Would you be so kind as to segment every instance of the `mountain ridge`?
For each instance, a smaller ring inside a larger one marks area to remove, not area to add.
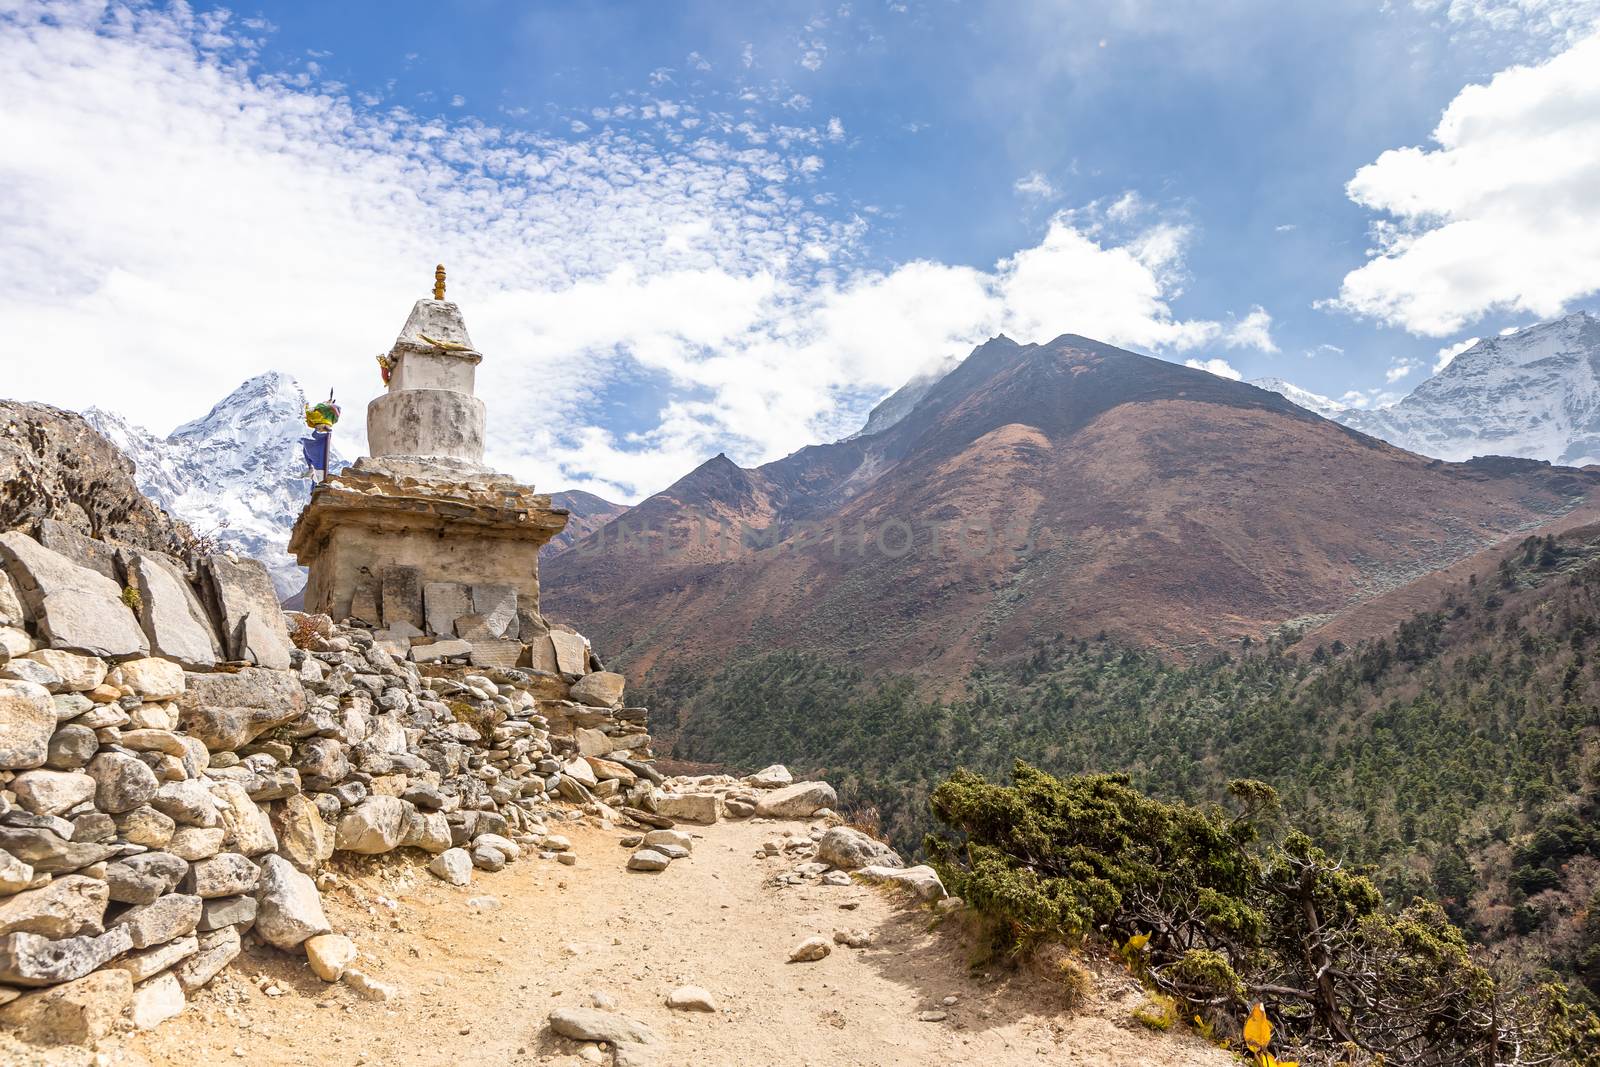
[[[719,456],[580,542],[545,570],[546,605],[586,621],[636,671],[726,660],[758,645],[803,648],[950,679],[987,658],[1016,654],[1041,634],[1110,631],[1134,641],[1175,648],[1223,644],[1303,616],[1327,614],[1554,518],[1592,494],[1600,476],[1546,467],[1446,464],[1422,458],[1305,410],[1277,394],[1068,333],[1043,346],[997,338],[979,347],[882,432],[810,447],[748,471]]]

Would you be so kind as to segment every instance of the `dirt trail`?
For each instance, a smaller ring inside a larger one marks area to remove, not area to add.
[[[694,855],[659,874],[627,873],[620,833],[578,823],[566,831],[580,859],[576,868],[530,858],[458,890],[405,863],[373,864],[325,894],[330,920],[358,941],[367,971],[401,991],[389,1004],[359,999],[347,986],[322,984],[300,961],[257,947],[221,976],[179,1017],[153,1032],[112,1039],[101,1047],[111,1063],[297,1065],[581,1064],[610,1061],[548,1032],[545,1016],[557,1006],[588,1005],[594,991],[610,992],[623,1012],[649,1024],[668,1041],[657,1062],[675,1065],[862,1065],[941,1064],[1224,1065],[1235,1061],[1187,1034],[1152,1034],[1126,1018],[1138,998],[1126,979],[1109,971],[1094,1003],[1070,1017],[1051,1005],[1048,986],[1026,977],[970,974],[960,936],[934,927],[930,913],[865,886],[776,886],[771,877],[792,867],[792,860],[755,858],[761,842],[806,824],[729,823],[698,830]],[[873,930],[876,944],[860,951],[839,946],[820,963],[787,964],[789,951],[799,940],[843,926]],[[718,1015],[669,1011],[663,998],[683,983],[705,987],[717,998]],[[943,1022],[918,1021],[919,1012],[946,1011]],[[466,902],[486,895],[499,903],[484,910]]]

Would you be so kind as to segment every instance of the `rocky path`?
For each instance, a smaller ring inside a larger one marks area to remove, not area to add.
[[[1051,1005],[1049,989],[1025,978],[971,974],[959,936],[934,927],[931,914],[865,886],[776,886],[772,877],[793,865],[779,858],[758,859],[760,845],[786,828],[803,834],[806,825],[744,822],[706,827],[691,856],[657,875],[625,871],[619,832],[578,824],[567,833],[580,857],[577,867],[527,860],[458,890],[396,860],[374,864],[325,893],[331,918],[358,939],[368,971],[395,990],[391,1001],[366,1000],[345,985],[325,985],[296,960],[264,949],[224,974],[178,1017],[156,1031],[111,1039],[100,1052],[112,1064],[246,1063],[254,1067],[289,1065],[584,1064],[610,1062],[598,1048],[554,1036],[545,1021],[556,1007],[591,1006],[598,994],[662,1038],[649,1061],[665,1065],[812,1065],[1227,1064],[1232,1059],[1185,1035],[1155,1035],[1126,1020],[1138,996],[1109,975],[1095,1004],[1068,1018]],[[875,943],[859,950],[837,945],[818,963],[785,962],[801,939],[843,927],[870,931]],[[702,987],[714,997],[716,1013],[671,1010],[665,999],[683,984]]]

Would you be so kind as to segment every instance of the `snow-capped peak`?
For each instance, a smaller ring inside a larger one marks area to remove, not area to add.
[[[1523,367],[1547,358],[1568,356],[1591,349],[1595,343],[1595,330],[1600,327],[1600,320],[1587,311],[1579,311],[1554,321],[1537,324],[1500,336],[1482,340],[1457,356],[1445,369],[1465,362],[1468,367],[1473,364]]]
[[[133,460],[140,489],[201,534],[214,533],[268,564],[281,595],[288,595],[303,585],[303,573],[285,551],[289,532],[311,487],[299,442],[308,432],[304,422],[305,397],[298,383],[286,373],[270,372],[248,379],[201,418],[185,423],[164,440],[109,411],[92,408],[84,413],[86,420]],[[337,471],[347,464],[330,456],[330,468]]]
[[[1481,454],[1540,459],[1569,466],[1600,462],[1600,318],[1582,311],[1476,343],[1397,403],[1379,410],[1345,412],[1338,420],[1418,453],[1448,460],[1465,460]]]
[[[1326,418],[1333,419],[1345,411],[1346,406],[1330,398],[1302,388],[1279,377],[1266,377],[1250,380],[1247,384],[1282,395],[1293,403]]]

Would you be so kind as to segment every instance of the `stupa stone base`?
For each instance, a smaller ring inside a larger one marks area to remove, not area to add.
[[[538,550],[566,525],[568,511],[551,506],[550,498],[472,461],[439,457],[384,456],[364,459],[318,486],[293,529],[289,549],[310,572],[304,610],[344,619],[354,617],[373,626],[420,625],[424,612],[420,591],[431,583],[453,583],[469,587],[511,587],[520,610],[538,615]]]

